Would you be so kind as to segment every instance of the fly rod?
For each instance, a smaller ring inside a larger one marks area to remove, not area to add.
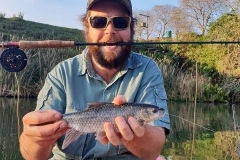
[[[0,56],[0,62],[3,68],[8,71],[11,72],[18,72],[24,69],[27,63],[27,58],[26,54],[20,49],[41,48],[61,48],[65,47],[86,46],[95,45],[102,46],[106,46],[125,45],[157,45],[157,44],[161,45],[165,44],[169,45],[174,44],[200,44],[198,45],[205,44],[240,44],[240,41],[215,41],[195,42],[197,41],[189,42],[118,42],[114,43],[110,42],[99,42],[95,43],[81,42],[67,41],[55,40],[33,41],[26,41],[22,40],[18,42],[0,42],[0,48],[6,48],[2,53]]]
[[[93,43],[83,42],[65,41],[57,40],[47,40],[43,41],[28,41],[10,42],[0,42],[0,48],[17,47],[22,48],[20,49],[39,48],[56,48],[69,47],[80,46],[99,45],[111,45],[145,45],[164,44],[169,44],[167,45],[176,44],[200,44],[198,45],[205,44],[240,44],[240,41],[205,41],[199,42],[195,41],[189,42],[148,42],[118,42],[114,43],[102,42]]]

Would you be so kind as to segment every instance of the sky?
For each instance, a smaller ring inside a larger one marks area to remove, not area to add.
[[[24,14],[23,19],[36,22],[69,28],[84,29],[79,21],[79,16],[85,13],[86,3],[87,5],[87,0],[0,0],[0,13],[4,13],[7,15],[4,17],[8,18],[12,17],[15,13],[16,17],[20,12]],[[132,0],[133,10],[150,10],[156,5],[164,5],[168,4],[178,6],[178,0]]]

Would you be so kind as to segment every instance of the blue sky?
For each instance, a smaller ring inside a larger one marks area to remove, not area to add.
[[[43,23],[53,25],[71,28],[83,29],[82,28],[81,24],[78,20],[79,15],[82,15],[85,11],[87,0],[0,0],[0,13],[5,13],[7,18],[12,17],[13,14],[18,15],[19,11],[24,14],[24,19],[26,20]],[[137,9],[138,10],[151,10],[153,6],[157,5],[161,5],[170,4],[178,7],[178,0],[132,0],[133,10]]]

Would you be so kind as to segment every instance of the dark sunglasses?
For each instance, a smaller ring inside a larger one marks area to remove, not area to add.
[[[93,28],[105,30],[108,25],[109,22],[112,22],[113,26],[114,26],[115,30],[124,30],[128,28],[130,26],[131,18],[127,16],[125,17],[106,17],[96,16],[92,16],[88,18],[88,22],[91,26]]]

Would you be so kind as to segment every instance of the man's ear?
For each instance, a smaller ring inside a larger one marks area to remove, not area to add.
[[[87,21],[84,21],[83,25],[85,29],[84,28],[85,34],[88,33],[89,25]]]

